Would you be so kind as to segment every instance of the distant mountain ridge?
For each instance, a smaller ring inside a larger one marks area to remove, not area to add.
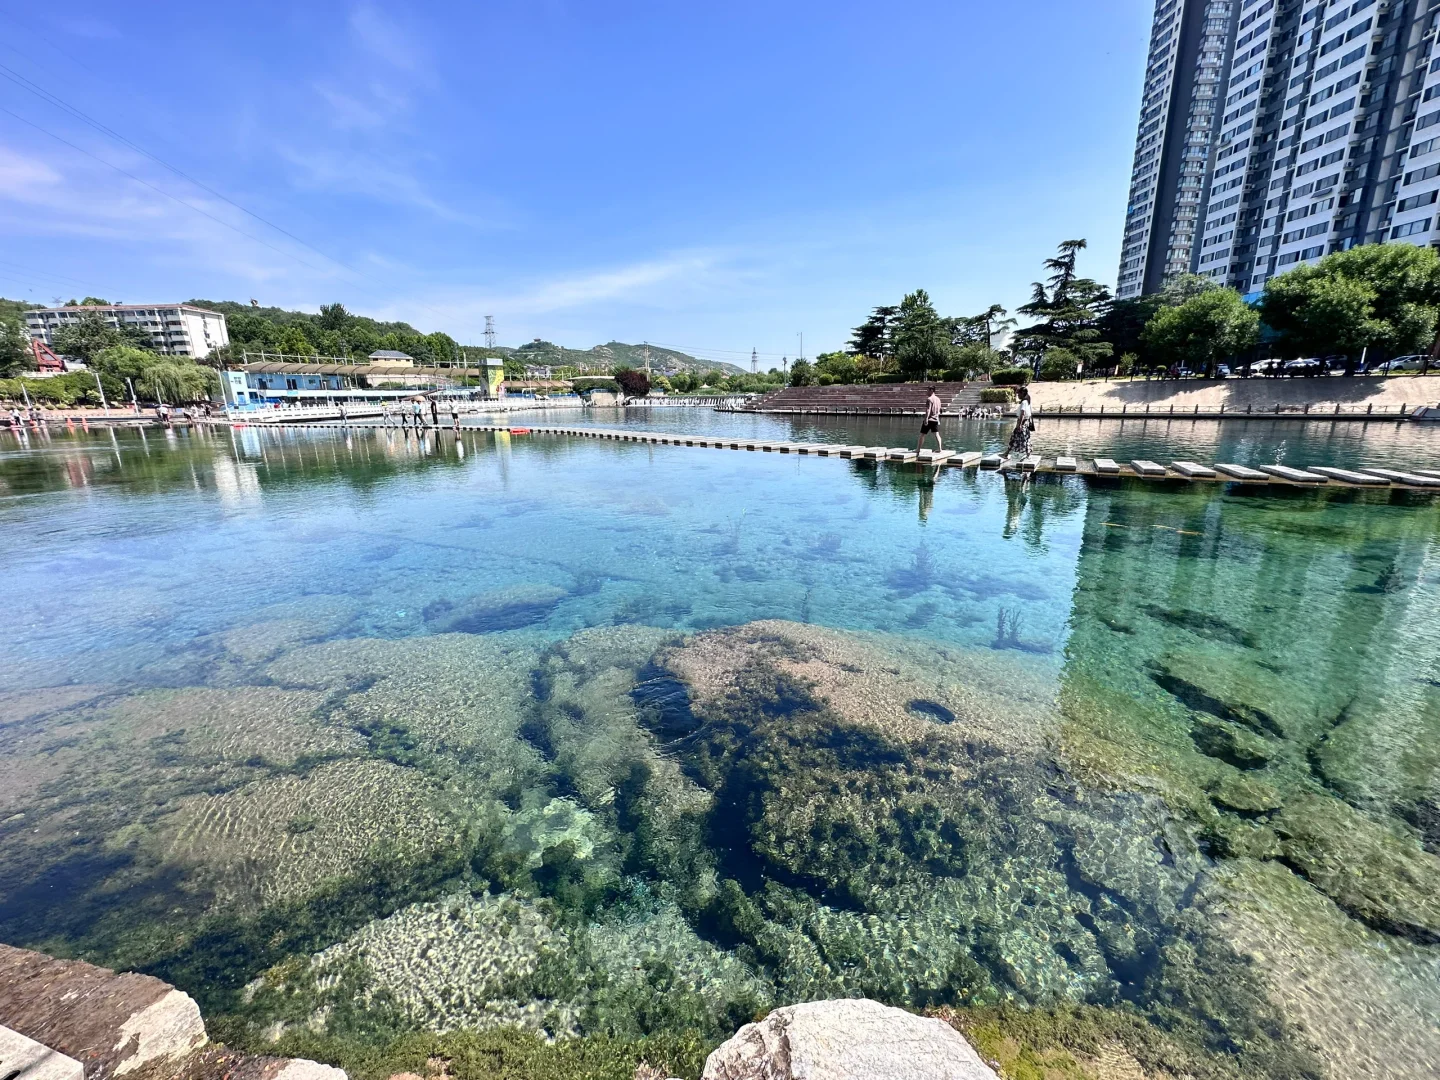
[[[496,347],[494,351],[515,360],[532,365],[587,367],[608,366],[645,368],[645,346],[612,341],[584,350],[572,349],[543,340],[529,343],[518,348]],[[702,372],[721,370],[728,374],[745,373],[744,369],[733,364],[700,359],[680,351],[651,345],[649,349],[649,362],[652,373],[673,374],[681,371]]]

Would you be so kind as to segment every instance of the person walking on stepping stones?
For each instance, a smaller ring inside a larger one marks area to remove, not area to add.
[[[935,435],[937,452],[943,452],[943,443],[939,428],[939,421],[942,405],[935,386],[930,386],[926,405],[926,409],[917,441],[917,455],[922,448],[926,434],[932,433]]]
[[[1034,430],[1033,412],[1028,391],[1025,387],[1019,387],[1018,392],[1017,420],[1008,445],[1008,454],[1021,458],[1031,456],[1031,437]]]

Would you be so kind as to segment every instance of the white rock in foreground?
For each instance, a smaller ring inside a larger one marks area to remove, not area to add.
[[[862,999],[815,1002],[777,1009],[759,1023],[748,1024],[708,1057],[702,1080],[997,1080],[997,1074],[984,1063],[968,1041],[948,1024]]]

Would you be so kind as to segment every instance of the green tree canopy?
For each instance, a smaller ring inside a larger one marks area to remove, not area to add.
[[[22,321],[19,316],[9,312],[0,312],[0,378],[8,378],[33,366],[31,355],[28,348],[30,339]]]
[[[1434,341],[1440,310],[1440,257],[1432,249],[1405,244],[1370,244],[1331,254],[1314,265],[1298,267],[1267,282],[1260,313],[1266,325],[1278,335],[1276,350],[1283,356],[1298,356],[1341,352],[1354,356],[1366,348],[1390,355],[1428,351]]]
[[[919,289],[904,297],[897,313],[892,336],[894,354],[902,372],[911,377],[924,377],[927,372],[948,369],[954,353],[949,326],[938,314],[926,291]]]
[[[896,317],[899,309],[893,306],[875,307],[870,317],[858,327],[854,328],[850,342],[850,350],[853,354],[885,358],[893,355],[892,334]]]
[[[54,350],[61,355],[77,358],[88,364],[100,352],[126,342],[125,336],[110,326],[102,316],[95,312],[85,312],[75,321],[56,330],[52,338]]]
[[[1227,288],[1213,288],[1197,292],[1177,306],[1161,308],[1147,325],[1142,336],[1152,358],[1162,363],[1209,371],[1221,360],[1247,352],[1259,338],[1259,314],[1245,302],[1237,291]]]
[[[1029,360],[1035,372],[1040,373],[1046,352],[1052,348],[1063,348],[1084,368],[1095,367],[1113,354],[1113,346],[1101,334],[1102,321],[1112,300],[1108,291],[1092,279],[1078,276],[1078,254],[1088,246],[1082,239],[1061,242],[1056,256],[1046,260],[1045,268],[1051,272],[1047,281],[1034,283],[1031,301],[1017,309],[1020,313],[1036,320],[1034,324],[1017,331],[1014,344],[1015,353]],[[1072,374],[1075,366],[1066,362]]]
[[[817,382],[815,367],[808,360],[798,359],[790,366],[789,379],[789,385],[796,387],[814,386]]]

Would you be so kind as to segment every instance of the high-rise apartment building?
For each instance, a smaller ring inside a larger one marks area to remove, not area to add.
[[[1117,292],[1123,298],[1157,290],[1167,276],[1190,269],[1197,238],[1203,196],[1216,137],[1221,92],[1233,22],[1232,9],[1240,0],[1159,0],[1152,28]]]
[[[225,315],[188,304],[156,305],[116,305],[85,305],[35,309],[24,312],[29,336],[53,346],[55,331],[79,322],[87,314],[99,315],[111,328],[139,330],[148,337],[149,347],[158,353],[204,358],[216,349],[229,344]]]
[[[1440,196],[1440,55],[1432,59],[1440,0],[1163,0],[1157,7],[1117,295],[1130,296],[1159,289],[1168,275],[1188,269],[1250,293],[1261,288],[1271,275],[1358,244],[1382,242],[1429,243],[1438,236],[1436,199]],[[1184,171],[1202,158],[1194,139],[1202,104],[1214,108],[1194,229],[1187,227],[1192,175]],[[1190,23],[1209,28],[1222,22],[1221,7],[1228,26],[1221,48],[1209,48],[1210,34],[1190,47],[1182,29]],[[1152,91],[1167,78],[1167,127],[1156,130]],[[1176,74],[1166,74],[1163,33],[1174,24]],[[1222,54],[1213,96],[1208,93],[1207,52]],[[1158,162],[1154,187],[1145,188],[1150,162]],[[1179,84],[1186,66],[1196,72],[1187,88]],[[1142,156],[1157,146],[1162,153],[1143,161]]]

